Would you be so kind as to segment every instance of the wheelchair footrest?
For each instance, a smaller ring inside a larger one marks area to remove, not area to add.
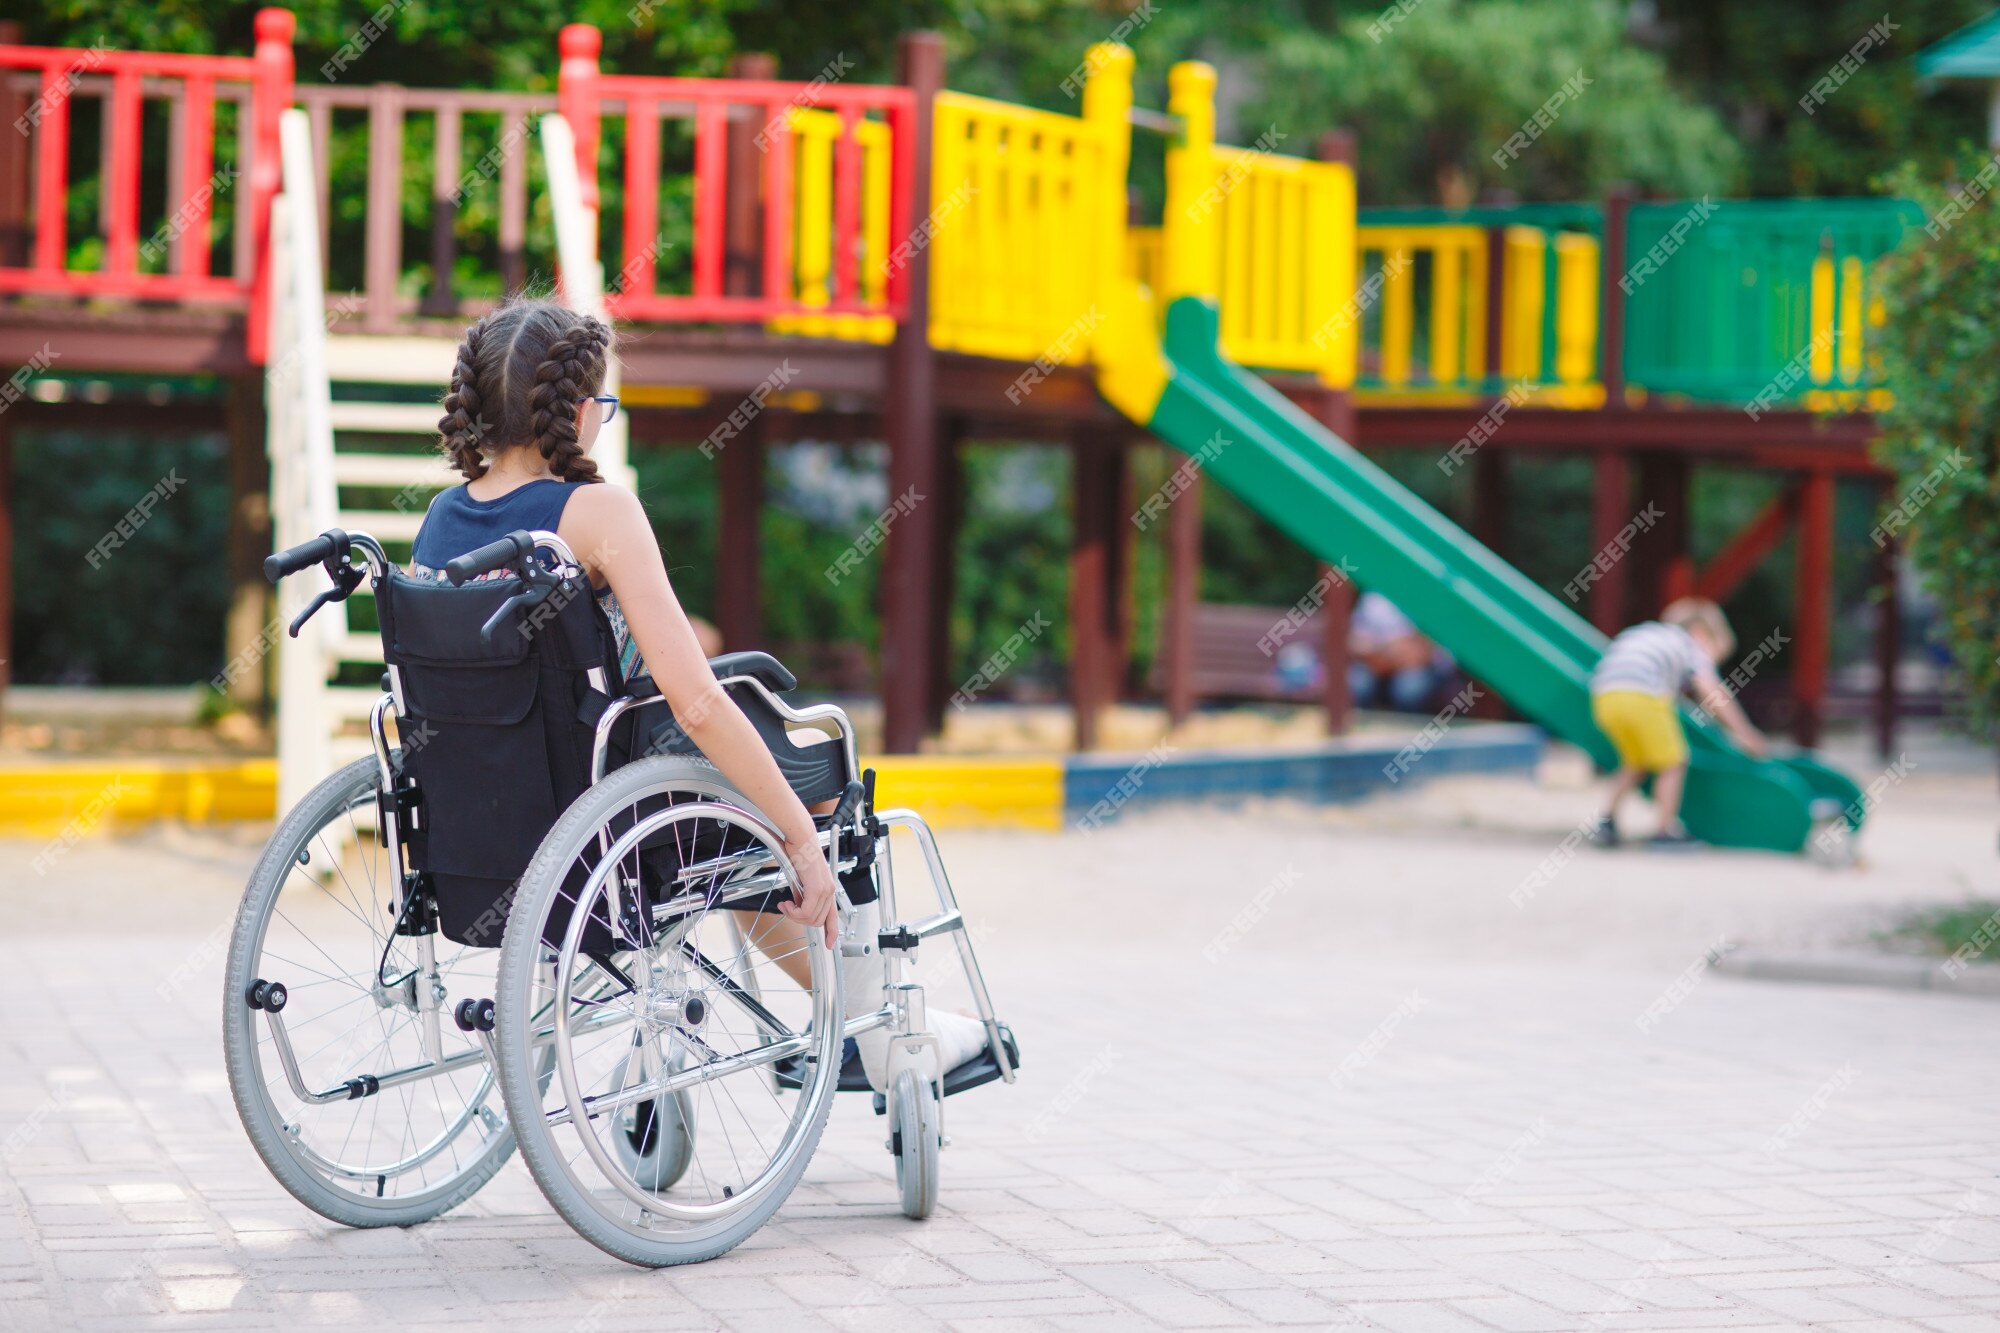
[[[977,1055],[944,1074],[943,1093],[947,1096],[997,1080],[1002,1076],[1000,1066],[990,1046]],[[843,1048],[843,1059],[837,1090],[841,1092],[872,1092],[854,1040],[848,1037]],[[773,1067],[779,1086],[796,1090],[801,1084],[802,1060],[795,1058],[778,1062]],[[1000,1032],[1012,1067],[1019,1069],[1020,1062],[1017,1042],[1010,1029],[1002,1025]],[[877,1113],[886,1113],[882,1097],[876,1094]]]

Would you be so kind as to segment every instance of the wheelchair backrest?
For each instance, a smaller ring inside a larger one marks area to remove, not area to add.
[[[412,868],[432,876],[446,936],[467,943],[496,945],[504,914],[490,910],[524,870],[546,833],[567,806],[588,787],[595,718],[622,689],[610,626],[584,578],[565,579],[539,606],[507,605],[524,590],[518,579],[487,579],[456,587],[391,571],[377,591],[384,652],[397,709],[403,778],[414,778],[419,797],[407,834]],[[482,920],[492,925],[492,938],[468,939]],[[481,631],[498,613],[500,620],[485,637]]]

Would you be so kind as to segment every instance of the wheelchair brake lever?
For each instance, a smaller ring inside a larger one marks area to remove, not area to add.
[[[504,600],[482,627],[480,633],[481,643],[491,646],[494,632],[513,609],[520,605],[530,609],[544,603],[553,591],[553,587],[542,584],[528,584],[522,592],[513,595]]]
[[[330,589],[319,592],[303,611],[289,624],[289,637],[297,638],[302,628],[318,610],[328,603],[343,599],[337,589]]]
[[[363,580],[364,576],[360,570],[351,565],[344,554],[329,557],[325,563],[326,570],[334,585],[318,593],[303,611],[290,624],[288,634],[295,639],[305,624],[327,603],[346,600]]]

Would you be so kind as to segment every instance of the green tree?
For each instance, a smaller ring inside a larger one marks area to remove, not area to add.
[[[1305,131],[1285,145],[1288,151],[1328,125],[1350,125],[1359,132],[1361,196],[1371,204],[1469,204],[1487,189],[1507,189],[1526,199],[1591,199],[1619,179],[1674,196],[1726,191],[1739,179],[1739,153],[1721,118],[1674,86],[1661,56],[1629,43],[1621,8],[1610,0],[1420,1],[1400,17],[1372,12],[1345,20],[1335,32],[1300,30],[1275,41],[1255,83],[1262,91],[1242,109],[1251,123]],[[1493,157],[1567,82],[1575,89],[1518,157]]]
[[[1747,192],[1756,195],[1842,195],[1872,192],[1879,175],[1915,159],[1931,174],[1943,174],[1957,143],[1984,135],[1985,89],[1975,85],[1948,83],[1933,89],[1922,88],[1912,59],[1919,50],[1992,11],[1989,0],[1912,0],[1889,7],[1876,0],[1821,0],[1804,22],[1797,0],[1660,0],[1656,20],[1636,30],[1635,37],[1661,50],[1679,80],[1722,116],[1743,148]],[[1844,83],[1807,114],[1799,101],[1886,15],[1895,26]]]
[[[1933,221],[1884,262],[1880,288],[1888,317],[1878,342],[1895,399],[1877,443],[1877,456],[1897,477],[1897,492],[1883,527],[1900,527],[1900,536],[1940,601],[1940,632],[1963,671],[1972,720],[1987,727],[2000,715],[2000,461],[1995,445],[2000,426],[2000,279],[2000,210],[1988,195],[1971,202],[1958,192],[1963,181],[1993,182],[1991,158],[1967,151],[1958,182],[1938,183],[1907,169],[1896,179],[1897,193],[1916,198]],[[1950,204],[1964,211],[1940,214]]]

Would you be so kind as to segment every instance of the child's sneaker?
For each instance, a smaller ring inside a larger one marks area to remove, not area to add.
[[[1588,839],[1593,845],[1602,848],[1616,848],[1620,842],[1620,836],[1616,823],[1610,815],[1601,817],[1589,832]]]
[[[1648,847],[1653,850],[1666,851],[1681,851],[1692,850],[1700,844],[1684,830],[1656,833],[1648,842]]]

